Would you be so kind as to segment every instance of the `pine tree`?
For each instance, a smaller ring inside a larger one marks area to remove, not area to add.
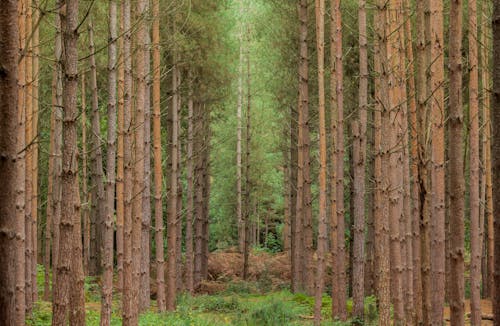
[[[451,314],[451,324],[464,325],[464,210],[465,183],[463,169],[462,135],[463,125],[462,90],[462,3],[460,0],[451,2],[450,13],[450,37],[449,42],[450,64],[450,100],[449,104],[450,116],[448,127],[449,143],[449,169],[450,177],[449,181],[450,189],[450,252],[447,253],[450,257],[449,297]]]
[[[16,302],[15,298],[16,286],[16,248],[17,242],[16,203],[19,197],[17,193],[17,163],[18,113],[18,95],[17,82],[19,50],[18,36],[19,28],[17,20],[18,1],[8,1],[3,4],[2,12],[0,16],[0,36],[2,40],[0,48],[0,55],[2,61],[0,84],[0,174],[5,186],[0,196],[0,249],[1,274],[0,279],[0,288],[2,292],[0,296],[0,313],[4,324],[22,324],[25,320],[19,320],[20,316],[16,312]]]

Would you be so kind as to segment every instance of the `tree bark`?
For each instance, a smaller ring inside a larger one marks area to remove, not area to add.
[[[244,61],[243,24],[241,21],[243,18],[243,1],[239,1],[240,24],[239,29],[239,61],[238,92],[237,115],[237,141],[236,156],[237,174],[236,178],[237,184],[237,214],[238,236],[239,251],[243,253],[245,238],[243,218],[242,193],[242,116],[243,94],[243,71]]]
[[[359,319],[363,320],[364,310],[364,260],[365,252],[364,248],[365,234],[365,173],[366,151],[366,131],[367,117],[368,95],[368,64],[367,33],[366,0],[360,0],[358,6],[359,51],[359,72],[360,74],[358,99],[358,117],[353,124],[353,162],[354,166],[353,173],[353,186],[354,194],[353,199],[354,205],[353,210],[354,214],[353,218],[354,222],[353,227],[354,234],[353,245],[353,257],[351,257],[353,264],[353,315]]]
[[[32,175],[33,157],[32,153],[33,137],[33,96],[32,89],[33,73],[32,27],[32,0],[26,0],[26,14],[25,19],[26,35],[24,52],[26,85],[25,83],[25,139],[26,143],[25,154],[25,206],[24,210],[25,214],[25,285],[26,283],[25,293],[26,313],[30,316],[33,306],[33,288],[32,277],[33,249],[34,247],[32,234],[33,230],[32,199],[33,192]]]
[[[144,111],[144,123],[142,127],[144,130],[143,144],[144,143],[143,165],[144,171],[144,185],[142,189],[142,207],[141,230],[141,256],[139,298],[139,308],[141,313],[150,307],[150,251],[151,207],[151,113],[151,80],[150,76],[151,70],[151,51],[150,53],[151,43],[149,22],[150,16],[150,1],[146,3],[145,15],[141,18],[145,21],[145,31],[141,54],[143,56],[145,73],[143,83],[145,84]]]
[[[120,2],[120,11],[121,17],[119,25],[119,32],[122,36],[118,38],[118,45],[120,56],[118,68],[117,105],[117,157],[116,194],[116,252],[117,288],[121,293],[123,289],[123,271],[124,249],[124,216],[125,212],[124,185],[124,137],[125,133],[124,126],[124,80],[125,76],[124,39],[125,32],[124,27],[124,3]]]
[[[450,228],[450,250],[448,254],[450,259],[450,275],[448,283],[449,288],[450,322],[454,325],[464,325],[464,235],[465,179],[464,181],[462,140],[463,120],[462,97],[462,0],[451,1],[450,14],[449,65],[450,87],[448,132],[449,138],[449,167],[450,204],[449,208]]]
[[[249,256],[250,246],[250,230],[251,218],[250,212],[252,188],[251,173],[250,174],[251,166],[251,115],[251,79],[250,58],[249,49],[247,49],[246,57],[247,65],[247,99],[246,122],[246,136],[245,171],[245,201],[244,205],[245,209],[244,222],[244,248],[243,252],[244,258],[242,278],[247,281],[248,273]],[[206,125],[208,121],[204,121]]]
[[[93,186],[91,194],[91,241],[89,269],[89,274],[95,276],[101,272],[102,264],[103,234],[104,227],[103,226],[106,207],[103,165],[102,153],[100,112],[98,94],[97,71],[95,55],[94,30],[92,21],[90,21],[88,27],[89,38],[90,66],[91,107],[91,151],[90,155],[91,163],[91,181]]]
[[[22,165],[22,159],[18,161],[18,128],[20,127],[18,119],[18,90],[17,86],[19,49],[18,36],[19,28],[17,19],[18,1],[8,1],[3,4],[0,16],[0,37],[2,41],[0,48],[0,56],[2,60],[0,79],[0,171],[1,179],[5,186],[0,195],[0,258],[1,273],[0,280],[0,313],[3,323],[10,325],[22,324],[25,320],[18,320],[23,317],[16,312],[16,271],[18,258],[16,252],[16,245],[20,244],[17,237],[19,232],[16,219],[18,215],[16,207],[16,203],[21,199],[18,182],[18,164]]]
[[[194,292],[193,271],[194,267],[193,238],[193,224],[194,202],[194,182],[193,178],[194,174],[193,144],[194,128],[193,123],[194,107],[192,83],[192,73],[189,74],[188,115],[188,124],[187,147],[187,170],[186,174],[187,178],[187,191],[186,224],[186,232],[185,236],[186,242],[186,266],[185,270],[186,280],[185,279],[187,289],[192,295]]]
[[[78,177],[77,121],[78,113],[76,102],[76,96],[78,84],[78,70],[77,65],[78,59],[77,48],[78,32],[78,0],[62,1],[59,13],[61,22],[63,50],[62,63],[64,79],[62,99],[64,114],[62,134],[63,138],[61,190],[63,196],[61,205],[60,234],[61,239],[68,239],[59,243],[59,254],[56,273],[57,273],[53,306],[53,314],[52,325],[61,325],[67,323],[67,315],[70,311],[70,320],[72,325],[85,325],[85,311],[81,301],[84,295],[83,286],[83,280],[78,276],[83,276],[83,268],[81,260],[80,208]]]
[[[113,279],[113,259],[114,215],[115,200],[116,156],[116,111],[117,63],[117,2],[113,0],[109,4],[109,37],[110,43],[108,47],[108,101],[107,105],[108,123],[107,146],[106,189],[106,213],[104,216],[103,241],[104,245],[103,256],[102,302],[101,307],[101,326],[110,325],[111,319]]]
[[[481,319],[480,284],[481,278],[481,265],[482,249],[480,233],[479,213],[480,209],[480,156],[479,149],[480,145],[479,128],[479,106],[478,89],[479,81],[478,67],[477,24],[477,2],[474,0],[469,0],[468,11],[469,69],[469,120],[470,124],[469,139],[470,160],[469,164],[470,168],[470,215],[471,267],[470,273],[471,291],[471,325],[481,325]]]
[[[124,32],[123,49],[124,70],[123,113],[123,127],[124,135],[123,140],[124,188],[124,209],[123,238],[123,304],[122,317],[124,326],[133,326],[137,324],[137,318],[133,312],[133,305],[135,304],[132,291],[133,281],[132,260],[133,262],[132,249],[132,179],[133,173],[132,166],[133,162],[132,151],[132,132],[133,128],[132,121],[132,71],[131,42],[131,11],[130,0],[124,0],[122,6],[123,34]]]
[[[325,272],[325,257],[328,238],[327,235],[327,160],[326,122],[325,99],[324,62],[325,57],[324,44],[324,26],[325,4],[324,0],[316,0],[315,4],[316,22],[316,35],[318,68],[318,91],[319,113],[319,150],[320,160],[319,183],[319,205],[317,255],[317,265],[315,289],[315,302],[314,309],[315,325],[321,325],[321,311]]]
[[[430,322],[434,325],[442,324],[443,319],[445,272],[445,184],[444,155],[445,151],[444,142],[444,122],[445,118],[444,105],[444,53],[443,30],[443,1],[430,1],[430,52],[431,58],[428,84],[431,88],[430,108],[432,131],[432,140],[431,149],[432,157],[431,178],[432,196],[431,200],[430,243],[431,256],[430,267],[432,293],[431,300],[432,308]]]
[[[335,119],[331,127],[332,136],[335,137],[334,144],[334,153],[335,159],[331,161],[335,169],[335,173],[334,184],[336,189],[331,195],[335,194],[334,204],[332,201],[331,215],[336,214],[332,219],[332,231],[335,234],[332,236],[333,252],[334,285],[332,288],[332,294],[334,299],[332,302],[333,308],[333,316],[338,317],[342,320],[346,320],[347,316],[347,310],[346,303],[347,299],[346,286],[345,255],[345,243],[344,234],[345,230],[344,213],[344,166],[343,161],[344,157],[343,98],[343,89],[342,20],[340,4],[340,0],[331,0],[331,21],[330,25],[331,51],[331,91],[332,119]]]
[[[176,252],[177,244],[177,198],[176,194],[178,186],[178,148],[179,144],[178,133],[178,99],[179,95],[178,74],[178,54],[174,54],[174,66],[172,72],[172,91],[173,93],[171,111],[172,123],[171,127],[172,133],[172,143],[170,147],[170,155],[172,165],[170,175],[170,187],[169,210],[167,225],[167,229],[168,241],[167,245],[168,251],[168,266],[167,287],[166,308],[169,312],[175,310],[175,300],[177,284],[176,266],[177,264]]]
[[[153,1],[153,99],[153,127],[154,181],[155,193],[154,197],[155,219],[155,233],[156,255],[156,271],[157,301],[158,309],[161,313],[166,309],[165,286],[164,239],[163,238],[164,228],[163,224],[162,181],[162,155],[161,132],[161,64],[160,41],[160,7],[159,0]]]
[[[138,314],[142,311],[141,307],[142,285],[141,279],[142,251],[142,241],[143,207],[144,203],[143,198],[143,194],[145,183],[144,163],[145,157],[145,144],[144,146],[145,132],[144,128],[146,105],[150,102],[146,99],[147,93],[147,81],[148,75],[146,58],[149,54],[148,44],[147,40],[149,31],[146,22],[149,9],[149,1],[145,0],[136,1],[137,29],[135,36],[134,43],[137,48],[134,58],[135,85],[134,128],[134,159],[133,182],[132,217],[132,276],[133,320],[135,324],[138,318]]]
[[[376,41],[375,46],[375,56],[374,60],[376,73],[375,86],[375,98],[376,100],[374,118],[374,138],[375,152],[374,173],[375,185],[374,208],[375,250],[376,270],[378,275],[377,282],[377,290],[379,302],[379,325],[386,325],[390,324],[390,311],[391,307],[390,294],[390,272],[389,249],[390,244],[389,231],[389,222],[387,212],[387,203],[384,198],[383,161],[384,151],[382,137],[382,112],[387,105],[388,81],[386,72],[382,65],[385,61],[387,46],[387,39],[384,26],[387,18],[387,9],[383,0],[377,3],[377,12],[375,18]]]
[[[493,33],[493,68],[492,77],[493,77],[491,121],[492,133],[492,145],[491,149],[492,163],[492,184],[496,185],[500,184],[500,128],[497,127],[500,126],[500,0],[495,0],[493,4],[492,29]],[[495,266],[494,271],[494,298],[493,302],[494,324],[500,324],[500,217],[500,188],[493,188],[493,196],[494,236],[494,262]]]
[[[15,276],[15,325],[24,325],[26,316],[26,304],[25,293],[26,289],[25,272],[25,247],[26,243],[25,236],[25,150],[26,143],[25,134],[25,128],[26,66],[24,56],[19,57],[19,53],[12,54],[7,42],[4,49],[2,46],[2,52],[6,52],[1,56],[6,58],[6,65],[10,64],[13,59],[17,65],[17,96],[11,99],[17,101],[17,110],[16,143],[15,153],[17,153],[15,164],[16,174],[9,172],[9,167],[0,169],[7,174],[8,177],[16,177],[15,181],[17,186],[16,191],[16,217],[16,240],[15,247],[16,251],[15,270],[12,270]],[[24,0],[14,2],[17,4],[17,11],[14,15],[10,12],[11,8],[7,7],[2,13],[6,16],[2,18],[2,34],[12,37],[17,37],[15,46],[22,52],[25,45],[26,32],[25,27],[25,16],[26,4]],[[7,95],[10,95],[10,78],[16,79],[16,69],[9,67],[9,73],[2,80],[2,91],[5,87],[5,95],[2,95],[2,112],[11,105],[10,100]],[[7,321],[14,325],[14,320],[10,314],[9,301],[4,303],[2,298],[2,306],[7,310],[1,314],[7,316]],[[8,136],[11,121],[6,118],[1,119],[8,125],[2,128]],[[10,25],[11,23],[8,18],[12,18],[17,16],[17,28]],[[7,196],[7,203],[2,203],[1,207],[8,209],[11,199]],[[7,244],[6,249],[7,253],[2,255],[2,257],[8,259],[8,255],[12,252]],[[7,281],[9,278],[9,271],[7,268],[6,275],[1,279]],[[4,298],[10,299],[7,290]],[[8,159],[5,164],[10,165]],[[12,5],[13,0],[7,4]]]

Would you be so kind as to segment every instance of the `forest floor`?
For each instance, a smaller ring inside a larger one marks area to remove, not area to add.
[[[241,280],[241,255],[231,250],[211,254],[209,261],[209,280],[202,283],[198,293],[194,296],[183,294],[178,297],[176,312],[170,313],[158,314],[154,299],[150,309],[141,314],[139,325],[155,326],[162,325],[192,325],[196,326],[241,325],[269,326],[282,325],[313,325],[313,316],[314,298],[303,294],[294,294],[289,291],[288,286],[290,279],[290,268],[286,254],[273,254],[254,250],[250,258],[249,280],[245,281]],[[99,325],[100,305],[100,293],[99,278],[87,277],[85,284],[87,325]],[[51,325],[51,303],[39,300],[35,305],[33,316],[27,325]],[[376,325],[378,316],[375,297],[367,297],[365,301],[365,321],[363,325]],[[324,325],[354,325],[352,319],[344,323],[332,320],[331,311],[331,297],[324,295],[322,313]],[[121,325],[120,294],[115,292],[111,325]],[[491,301],[482,301],[484,317],[491,316]],[[41,292],[39,298],[43,296],[43,267],[40,267],[38,283]],[[352,300],[347,302],[348,312],[352,310]],[[152,282],[152,299],[156,296],[153,280]],[[449,307],[445,311],[445,320],[449,320]],[[493,325],[493,323],[483,320],[483,325]],[[468,300],[465,308],[470,312],[470,305]],[[154,279],[154,270],[152,270],[152,280]]]

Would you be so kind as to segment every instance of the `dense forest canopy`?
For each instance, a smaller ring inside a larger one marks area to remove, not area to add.
[[[500,222],[500,127],[500,2],[479,0],[329,0],[118,0],[100,1],[56,0],[5,0],[0,11],[0,179],[4,182],[0,205],[0,325],[152,325],[286,325],[291,324],[466,325],[500,324]]]

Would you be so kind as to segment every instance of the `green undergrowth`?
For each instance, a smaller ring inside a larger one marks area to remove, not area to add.
[[[230,284],[225,292],[214,295],[206,295],[192,296],[184,294],[179,296],[177,302],[177,311],[170,313],[164,313],[160,314],[156,312],[156,302],[152,302],[152,308],[141,315],[139,325],[207,326],[215,325],[260,326],[289,325],[313,325],[314,298],[303,294],[293,294],[287,289],[276,292],[261,293],[255,284],[242,282]],[[365,299],[365,322],[358,322],[351,320],[344,322],[332,320],[331,311],[331,297],[324,295],[322,303],[322,309],[323,325],[375,325],[377,317],[376,303],[372,296]],[[94,278],[87,278],[85,284],[87,326],[99,325],[100,311],[98,279]],[[51,302],[40,301],[35,304],[32,317],[28,322],[28,325],[51,325]],[[114,299],[111,325],[121,325],[121,314],[119,297],[115,295]],[[352,300],[347,303],[349,313],[352,309]]]

